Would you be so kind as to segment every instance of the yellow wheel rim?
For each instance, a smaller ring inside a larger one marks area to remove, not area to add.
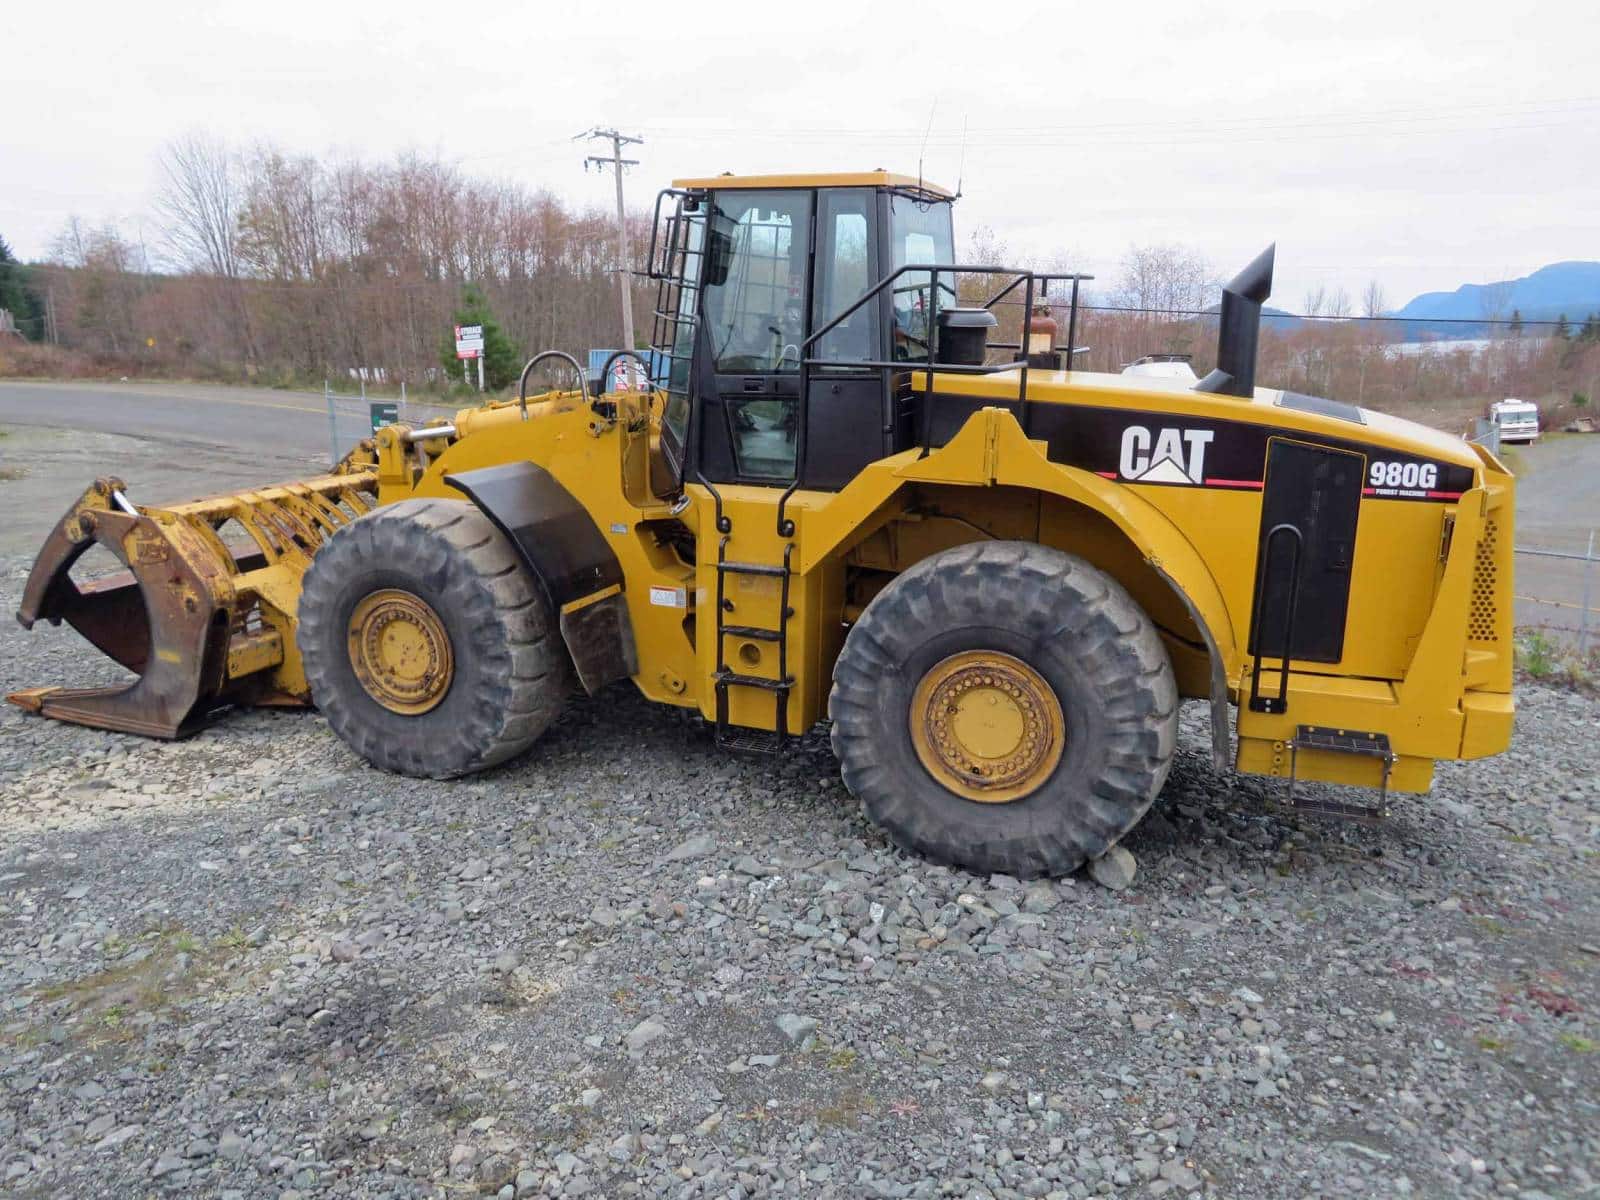
[[[348,625],[348,648],[354,674],[371,697],[388,710],[405,715],[420,715],[436,707],[448,692],[453,676],[453,655],[449,636],[437,613],[416,595],[399,589],[382,589],[369,594],[356,605]]]
[[[918,758],[935,779],[964,798],[983,803],[1003,803],[1022,799],[1042,785],[1057,767],[1065,747],[1065,725],[1061,706],[1052,688],[1038,672],[1019,659],[995,650],[961,652],[941,661],[926,673],[914,691],[910,713],[910,732]]]

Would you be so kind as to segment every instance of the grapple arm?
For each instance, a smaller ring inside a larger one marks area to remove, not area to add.
[[[345,467],[334,475],[165,508],[136,508],[125,500],[120,479],[99,479],[71,506],[47,538],[27,579],[17,617],[29,629],[40,619],[69,624],[112,659],[139,676],[131,683],[97,688],[34,688],[7,696],[11,702],[44,716],[102,728],[173,739],[194,731],[212,711],[231,703],[303,704],[310,702],[294,641],[294,620],[302,574],[327,536],[371,507],[376,490],[375,473]],[[73,565],[94,545],[103,546],[125,569],[82,584],[72,578]],[[231,547],[221,532],[234,524],[249,543]]]

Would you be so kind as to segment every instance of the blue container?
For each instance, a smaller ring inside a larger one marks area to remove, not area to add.
[[[669,363],[660,352],[653,349],[639,351],[639,356],[648,362],[653,386],[659,389],[664,387]],[[591,381],[596,381],[607,359],[617,351],[610,349],[591,349],[588,353],[588,375]],[[614,364],[613,371],[617,370],[618,366]]]

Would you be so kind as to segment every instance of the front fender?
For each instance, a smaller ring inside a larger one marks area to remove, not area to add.
[[[623,595],[624,573],[617,558],[586,509],[552,474],[530,461],[517,462],[444,475],[442,481],[467,497],[503,532],[547,598],[581,683],[591,695],[610,682],[637,674],[638,666],[632,627]]]

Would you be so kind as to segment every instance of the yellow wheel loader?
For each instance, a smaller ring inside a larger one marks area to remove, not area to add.
[[[649,268],[660,284],[650,354],[620,356],[636,387],[592,387],[567,356],[574,388],[519,399],[461,411],[449,426],[383,428],[323,478],[162,509],[138,506],[119,480],[100,480],[61,520],[29,577],[19,619],[66,620],[139,677],[121,689],[34,689],[11,699],[45,716],[156,736],[183,736],[230,704],[316,704],[355,751],[387,770],[438,778],[482,770],[529,749],[570,696],[629,678],[649,699],[698,711],[731,748],[779,750],[826,719],[847,786],[901,846],[978,872],[1066,873],[1115,844],[1155,801],[1172,761],[1180,698],[1206,701],[1216,762],[1282,780],[1293,802],[1350,815],[1381,814],[1392,791],[1426,792],[1435,761],[1497,754],[1511,738],[1513,478],[1488,452],[1442,433],[1332,399],[1255,386],[1256,338],[1273,268],[1270,248],[1223,290],[1217,368],[1201,381],[1073,371],[1079,278],[955,263],[950,194],[911,178],[874,173],[684,179],[660,196]],[[111,550],[128,571],[79,584],[72,564],[92,544]],[[1067,314],[1064,344],[1027,319],[1043,302]],[[1312,780],[1372,789],[1361,804],[1301,785]]]

